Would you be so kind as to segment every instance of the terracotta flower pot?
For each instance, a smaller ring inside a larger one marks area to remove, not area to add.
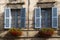
[[[22,31],[19,29],[13,28],[9,30],[10,34],[14,36],[21,36],[22,35]]]
[[[49,29],[45,28],[46,29],[41,29],[39,32],[39,36],[42,37],[49,37],[53,35],[54,34],[54,30],[53,29]]]

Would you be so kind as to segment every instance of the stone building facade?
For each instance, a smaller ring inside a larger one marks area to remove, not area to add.
[[[6,39],[6,40],[53,40],[54,39],[54,40],[60,40],[60,36],[59,33],[60,32],[59,29],[60,29],[60,0],[29,0],[29,1],[28,0],[0,0],[1,2],[0,2],[0,37],[1,39],[0,40],[5,40],[3,38],[6,37],[6,34],[9,31],[5,30],[4,26],[5,24],[4,24],[4,18],[5,18],[4,13],[5,13],[5,8],[11,8],[12,11],[11,13],[12,13],[12,16],[14,16],[13,13],[16,13],[14,12],[14,9],[15,11],[18,10],[17,13],[20,13],[20,10],[21,8],[25,8],[25,18],[27,19],[25,20],[25,25],[27,26],[24,28],[21,29],[23,33],[23,35],[18,38],[13,38],[13,39]],[[49,39],[46,39],[46,38],[38,38],[38,37],[35,37],[35,35],[38,33],[39,30],[34,29],[34,20],[36,20],[34,19],[34,10],[35,8],[41,8],[42,10],[45,10],[46,9],[46,10],[50,10],[49,12],[50,13],[50,12],[52,13],[50,9],[53,7],[57,8],[58,11],[57,12],[58,15],[57,16],[58,16],[58,27],[56,28],[56,34],[53,35],[53,36],[50,38]],[[9,38],[10,36],[7,36],[7,38]],[[13,25],[13,27],[17,25]],[[12,18],[14,20],[14,18]],[[20,16],[18,18],[19,18]],[[15,20],[16,21],[16,19]],[[20,38],[20,37],[22,37]],[[19,15],[19,14],[18,14]],[[24,19],[23,19],[24,20]],[[13,21],[12,22],[13,22]],[[19,24],[19,23],[18,23]],[[24,24],[24,23],[23,23]],[[28,37],[28,38],[27,38]]]

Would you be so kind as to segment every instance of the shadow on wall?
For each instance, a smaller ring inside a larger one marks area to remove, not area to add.
[[[32,17],[33,21],[33,25],[32,25],[34,29],[35,27],[35,10],[33,10],[33,19]]]
[[[39,32],[34,36],[35,38],[30,39],[33,40],[46,40],[50,38],[48,37],[41,37],[39,36]]]
[[[16,40],[18,38],[13,36],[8,32],[7,32],[4,37],[4,40]]]
[[[42,1],[44,0],[38,0],[38,2]]]
[[[58,33],[56,34],[60,35],[60,14],[58,17]]]
[[[4,13],[1,13],[0,16],[0,30],[4,31],[2,30],[4,30],[3,26],[4,28]]]
[[[1,36],[3,36],[2,39],[3,40],[18,40],[19,39],[20,40],[21,38],[16,36],[12,36],[9,32],[10,31],[4,31]],[[22,39],[24,39],[23,37]]]
[[[19,37],[15,37],[11,35],[8,31],[5,31],[5,36],[4,34],[3,40],[15,40],[20,39],[18,40],[22,39]],[[47,40],[49,38],[42,38],[40,37],[39,39],[39,33],[38,33],[34,36],[35,38],[28,39],[31,40]],[[25,39],[23,38],[22,38],[23,40]],[[3,33],[4,33],[4,32],[3,31]]]

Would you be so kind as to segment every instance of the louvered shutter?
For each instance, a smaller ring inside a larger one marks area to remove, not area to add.
[[[41,28],[41,8],[35,8],[35,28]]]
[[[11,9],[9,8],[5,8],[4,19],[4,28],[6,29],[11,28]]]
[[[25,12],[25,8],[21,8],[20,15],[20,26],[21,28],[25,28],[25,21],[26,17]]]
[[[58,28],[58,17],[57,8],[53,7],[52,8],[52,28]]]

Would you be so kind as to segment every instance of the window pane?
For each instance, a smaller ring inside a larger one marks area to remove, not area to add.
[[[15,9],[15,27],[18,27],[18,13]]]

